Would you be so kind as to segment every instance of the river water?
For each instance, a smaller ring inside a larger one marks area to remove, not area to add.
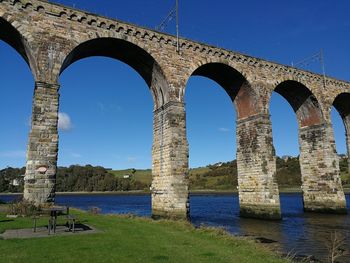
[[[283,220],[279,221],[270,221],[240,218],[239,215],[239,206],[237,193],[230,195],[192,195],[190,198],[190,204],[191,210],[190,214],[192,223],[197,226],[202,225],[221,227],[234,234],[255,237],[259,237],[275,241],[273,245],[285,253],[289,253],[301,255],[312,255],[324,262],[327,254],[326,244],[330,237],[332,232],[336,231],[340,234],[347,236],[345,247],[350,251],[350,194],[346,195],[349,215],[335,215],[304,213],[302,205],[302,194],[281,194],[281,203]],[[110,213],[121,214],[130,213],[149,217],[151,214],[151,199],[149,195],[97,195],[58,195],[56,199],[57,203],[79,208],[84,210],[88,210],[92,207],[99,207],[103,213]],[[8,202],[17,197],[14,196],[0,196],[0,200]],[[342,262],[350,262],[349,257],[343,259]]]

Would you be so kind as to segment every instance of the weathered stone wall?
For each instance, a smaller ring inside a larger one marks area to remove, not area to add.
[[[339,169],[339,159],[336,153],[335,148],[331,125],[323,124],[308,127],[304,127],[299,130],[300,156],[300,162],[302,177],[302,184],[304,207],[304,211],[327,212],[343,213],[346,212],[346,207],[345,198],[340,178]]]
[[[328,101],[329,104],[333,105],[341,117],[343,121],[343,123],[345,127],[345,131],[347,148],[347,150],[349,171],[350,174],[350,102],[350,93],[339,93],[333,92],[334,97],[330,97],[331,101]],[[328,115],[330,116],[331,108],[330,106],[329,109]]]
[[[187,181],[188,159],[188,147],[186,137],[184,98],[186,83],[191,75],[198,73],[203,76],[211,78],[222,86],[237,106],[239,118],[237,132],[240,186],[240,201],[242,205],[242,214],[255,216],[266,212],[267,217],[279,217],[279,205],[278,192],[275,180],[275,157],[272,140],[270,120],[267,116],[269,97],[280,83],[291,80],[307,87],[313,97],[300,112],[295,107],[301,127],[313,127],[317,119],[321,123],[330,123],[328,114],[321,115],[329,110],[335,98],[342,93],[350,93],[350,83],[327,77],[325,88],[323,76],[223,49],[185,39],[180,39],[180,53],[176,52],[176,37],[130,24],[40,0],[1,0],[0,5],[0,38],[14,47],[27,62],[37,83],[58,83],[61,72],[71,64],[82,58],[99,55],[111,57],[123,61],[132,67],[143,77],[153,94],[155,114],[154,127],[152,203],[154,216],[188,217],[188,188]],[[54,180],[57,156],[57,127],[58,97],[56,85],[37,84],[33,105],[33,117],[33,123],[28,148],[27,179],[25,197],[38,203],[50,202],[54,200]],[[328,130],[332,128],[327,126],[325,130],[317,132],[306,129],[300,132],[300,141],[303,154],[303,170],[306,178],[322,178],[326,185],[310,183],[311,187],[306,187],[304,192],[307,197],[312,189],[308,203],[312,207],[320,207],[320,201],[326,200],[322,208],[335,208],[335,197],[342,203],[338,164],[332,142],[327,142]],[[259,83],[270,88],[257,88],[254,93],[241,87],[242,83]],[[225,72],[218,70],[213,72],[214,67],[204,67],[202,72],[196,70],[201,67],[212,64],[225,65]],[[298,103],[298,96],[291,88],[287,94]],[[46,165],[49,170],[44,174],[38,174],[37,169]],[[321,142],[310,143],[310,139],[318,134]],[[250,143],[250,136],[259,147]],[[313,107],[315,101],[319,102],[319,108]],[[163,137],[159,137],[160,130],[164,130]],[[330,189],[336,189],[336,194],[330,193]],[[324,199],[320,197],[326,193],[328,197]],[[303,115],[310,117],[301,119]]]
[[[152,154],[153,158],[152,173],[153,178],[151,190],[152,194],[152,213],[153,217],[167,217],[185,219],[189,216],[188,172],[188,145],[186,135],[186,120],[184,104],[176,102],[170,102],[165,105],[154,112],[154,137]]]
[[[313,92],[317,87],[320,92],[324,92],[324,87],[318,83],[311,82],[308,87],[304,83],[287,80],[289,81],[280,83],[275,90],[287,100],[294,110],[296,114],[299,126],[300,165],[302,177],[302,185],[304,201],[304,210],[309,211],[322,212],[326,211],[331,212],[342,212],[346,211],[345,198],[341,184],[339,168],[339,159],[336,152],[330,117],[326,109],[325,104],[321,97],[316,97]]]
[[[342,120],[344,121],[346,136],[347,153],[348,159],[348,170],[350,175],[350,115],[348,115]]]
[[[259,114],[243,119],[237,121],[237,156],[238,178],[240,209],[241,216],[249,217],[275,219],[280,219],[281,215],[279,193],[276,177],[276,164],[275,151],[272,142],[272,130],[269,115],[265,114]]]
[[[27,159],[25,179],[24,198],[37,204],[42,204],[54,202],[55,194],[55,189],[58,149],[58,133],[57,128],[58,116],[59,96],[58,92],[59,86],[45,83],[37,82],[35,88],[32,115],[32,124],[27,152]]]
[[[347,150],[348,164],[348,172],[350,175],[350,134],[348,133],[347,132],[346,137]]]

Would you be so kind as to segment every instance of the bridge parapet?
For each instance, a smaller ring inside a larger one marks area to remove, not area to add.
[[[112,19],[85,11],[42,0],[0,0],[0,8],[5,4],[9,12],[12,7],[28,13],[35,12],[45,16],[51,16],[65,20],[71,23],[78,23],[93,28],[97,31],[103,30],[121,34],[126,38],[132,38],[136,40],[144,41],[161,44],[163,46],[167,46],[167,51],[172,50],[175,54],[176,50],[176,38],[175,36],[159,32],[151,29],[120,21],[116,19]],[[294,79],[300,79],[309,82],[314,82],[323,83],[324,79],[322,75],[303,70],[247,55],[222,48],[194,41],[184,38],[180,38],[180,45],[182,56],[186,58],[187,53],[193,53],[203,56],[230,61],[246,65],[253,71],[264,69],[267,74],[274,74],[292,75]],[[326,84],[340,88],[350,90],[350,83],[345,81],[338,80],[330,77],[326,77]]]

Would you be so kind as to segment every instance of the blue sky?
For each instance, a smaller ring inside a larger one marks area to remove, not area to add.
[[[344,0],[294,1],[260,1],[256,0],[218,1],[214,6],[212,1],[180,1],[180,35],[189,38],[284,64],[291,64],[313,54],[322,48],[325,54],[326,74],[344,80],[349,80],[350,60],[350,19],[348,15],[350,3]],[[119,169],[132,167],[139,168],[151,168],[152,128],[152,98],[147,86],[140,76],[127,65],[109,58],[95,58],[83,59],[73,64],[61,75],[60,110],[63,114],[60,133],[59,165],[64,166],[72,164],[92,164]],[[227,161],[235,158],[236,146],[235,128],[236,114],[229,98],[220,86],[208,79],[200,77],[190,77],[186,90],[187,128],[190,147],[190,167],[197,167],[221,161]],[[0,41],[0,60],[2,64],[0,74],[0,98],[0,169],[7,166],[22,167],[25,163],[25,154],[28,138],[33,88],[33,78],[25,62],[11,47]],[[144,26],[154,28],[163,19],[174,4],[175,0],[152,0],[144,1],[136,0],[120,1],[100,0],[83,1],[58,0],[57,2]],[[291,155],[295,156],[299,154],[296,117],[288,103],[279,95],[274,93],[271,104],[271,116],[273,127],[273,137],[277,155]],[[334,110],[332,114],[338,153],[345,153],[345,129],[339,116]],[[320,66],[316,62],[306,69],[320,73]],[[174,33],[174,24],[170,23],[165,32]]]

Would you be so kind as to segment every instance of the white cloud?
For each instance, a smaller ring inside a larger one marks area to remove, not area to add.
[[[0,152],[0,157],[9,158],[22,158],[26,156],[26,152],[23,150],[16,150],[14,151],[8,151]]]
[[[72,129],[72,124],[70,116],[68,114],[61,112],[59,112],[58,117],[58,129],[62,131],[68,131]]]
[[[230,130],[230,129],[222,127],[218,129],[220,132],[229,132]]]

